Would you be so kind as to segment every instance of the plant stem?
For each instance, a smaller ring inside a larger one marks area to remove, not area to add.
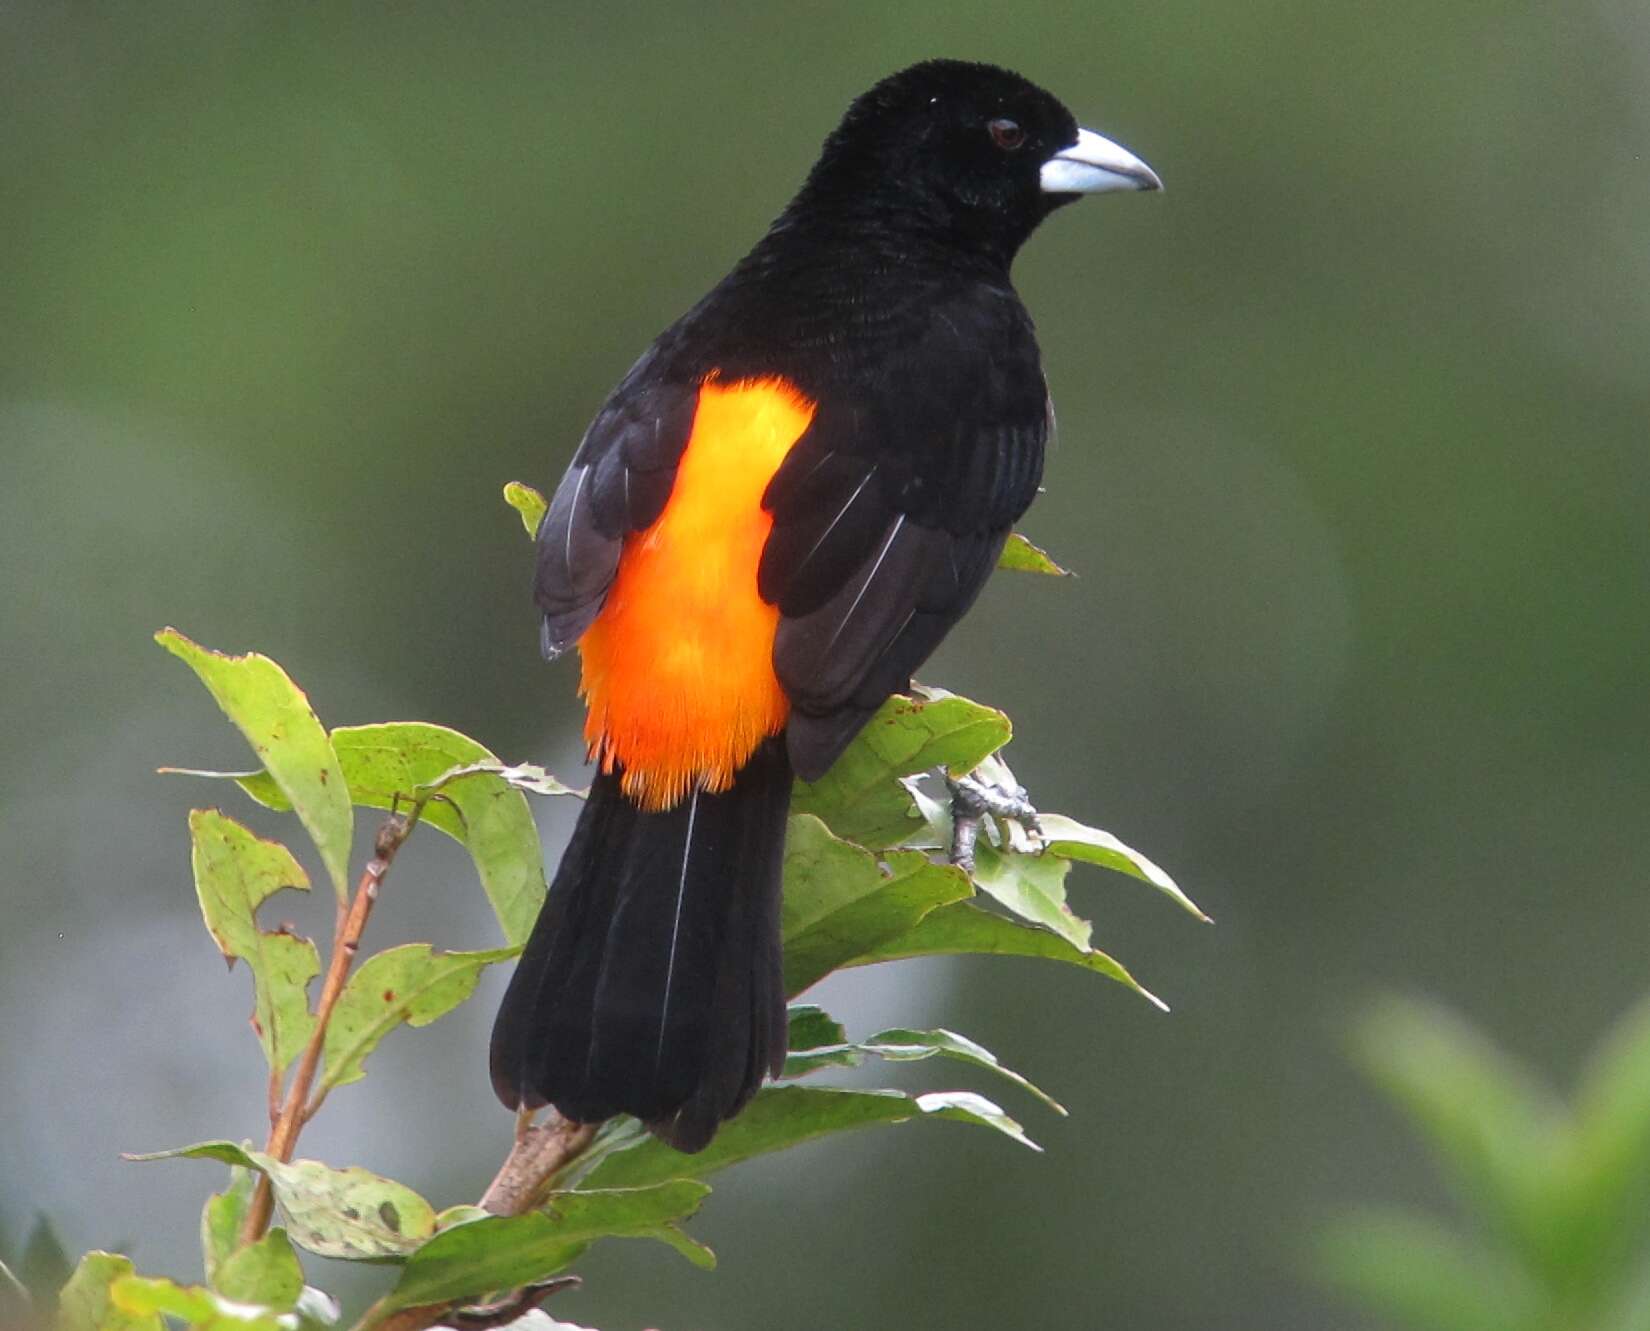
[[[308,1118],[308,1100],[320,1061],[330,1017],[342,992],[381,885],[396,854],[416,824],[416,809],[413,817],[393,812],[381,825],[375,839],[375,854],[363,871],[351,900],[339,907],[329,963],[317,1007],[315,1028],[302,1054],[282,1105],[274,1117],[264,1152],[283,1162],[291,1159],[299,1134]],[[260,1175],[241,1233],[241,1244],[255,1243],[265,1234],[272,1216],[273,1199],[269,1177]]]
[[[524,1120],[518,1127],[515,1145],[481,1199],[480,1206],[495,1215],[517,1215],[529,1210],[538,1202],[560,1172],[586,1150],[600,1125],[574,1123],[562,1118],[552,1110],[546,1122],[536,1125]]]

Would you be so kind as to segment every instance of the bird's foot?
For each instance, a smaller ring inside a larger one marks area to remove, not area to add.
[[[953,829],[950,862],[972,875],[975,865],[975,853],[982,817],[988,814],[999,820],[1017,824],[1031,853],[1040,852],[1045,842],[1036,809],[1031,803],[1025,788],[1016,784],[1005,766],[999,764],[1004,778],[999,782],[981,776],[985,768],[963,777],[946,777],[946,783],[951,795]]]

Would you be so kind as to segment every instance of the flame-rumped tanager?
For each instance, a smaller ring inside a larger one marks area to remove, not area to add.
[[[1009,277],[1016,251],[1046,216],[1085,193],[1161,188],[1156,174],[1129,151],[1084,128],[1056,98],[1016,74],[986,65],[936,59],[892,75],[853,102],[798,192],[745,259],[646,350],[595,415],[538,529],[535,593],[547,658],[577,646],[595,780],[493,1027],[490,1070],[498,1096],[513,1109],[551,1104],[570,1121],[595,1122],[628,1112],[678,1149],[700,1150],[783,1063],[787,1038],[779,927],[783,846],[793,779],[819,779],[887,696],[909,688],[911,676],[975,599],[1040,481],[1052,414],[1032,322]]]

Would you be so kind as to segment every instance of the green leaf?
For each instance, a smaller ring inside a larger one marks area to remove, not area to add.
[[[1356,1028],[1357,1052],[1367,1071],[1424,1134],[1464,1200],[1480,1209],[1493,1227],[1512,1239],[1532,1267],[1541,1270],[1553,1250],[1554,1188],[1567,1117],[1554,1095],[1457,1017],[1441,1007],[1413,1000],[1392,998],[1379,1003]]]
[[[785,946],[786,993],[797,994],[848,960],[883,941],[904,934],[934,908],[973,895],[966,877],[958,868],[933,864],[917,852],[898,852],[885,856],[890,870],[886,875],[869,852],[833,836],[817,818],[804,814],[791,817],[785,852],[785,883],[781,925]]]
[[[942,765],[955,775],[966,773],[1010,740],[1012,729],[1004,713],[958,697],[933,691],[925,698],[891,697],[883,704],[829,771],[817,782],[796,784],[792,812],[815,815],[839,836],[874,850],[899,845],[925,828],[901,779]]]
[[[786,1080],[793,1080],[827,1068],[836,1067],[857,1067],[863,1063],[862,1051],[852,1043],[812,1047],[787,1053],[780,1077]]]
[[[576,1173],[582,1179],[587,1178],[598,1163],[611,1153],[626,1149],[647,1138],[648,1134],[644,1125],[635,1118],[626,1115],[610,1119],[601,1125],[587,1150],[579,1158]]]
[[[1371,1212],[1330,1225],[1318,1247],[1317,1264],[1324,1279],[1357,1297],[1392,1320],[1432,1331],[1540,1331],[1566,1324],[1523,1268],[1505,1256],[1465,1241],[1434,1220],[1398,1212]]]
[[[542,794],[578,794],[537,768],[506,766],[482,745],[455,730],[427,723],[407,722],[336,728],[330,736],[353,803],[369,807],[406,809],[421,793],[440,782],[439,796],[426,804],[421,818],[467,847],[506,940],[513,945],[525,943],[546,893],[540,840],[523,788]],[[254,800],[279,812],[292,808],[268,773],[227,773],[167,769],[180,774],[232,779]]]
[[[800,1004],[790,1007],[788,1053],[783,1076],[790,1079],[830,1066],[852,1067],[861,1065],[867,1055],[892,1062],[917,1061],[942,1056],[987,1069],[1023,1089],[1063,1116],[1066,1109],[1027,1079],[1001,1064],[989,1050],[964,1036],[942,1029],[924,1031],[902,1028],[884,1030],[864,1041],[850,1042],[843,1027],[817,1006]]]
[[[1046,552],[1018,532],[1011,534],[1001,553],[996,567],[1001,569],[1057,576],[1071,576],[1071,571],[1056,563]]]
[[[783,1078],[795,1078],[828,1066],[857,1066],[861,1061],[859,1049],[848,1042],[845,1028],[817,1006],[809,1004],[792,1004],[788,1013],[788,1053],[782,1073]]]
[[[816,1004],[790,1004],[788,1011],[788,1048],[792,1050],[805,1050],[846,1043],[846,1029]]]
[[[535,538],[548,506],[546,499],[538,490],[522,482],[513,481],[506,484],[503,490],[503,498],[519,515],[529,537]]]
[[[281,1073],[309,1040],[316,1022],[308,1006],[307,985],[322,969],[318,952],[310,940],[282,932],[266,932],[258,927],[254,913],[269,896],[285,887],[308,890],[308,878],[286,847],[257,837],[243,825],[214,810],[194,810],[190,815],[194,877],[205,924],[222,952],[229,960],[244,959],[252,971],[254,988],[253,1026],[272,1071]]]
[[[364,1060],[387,1034],[401,1024],[419,1027],[428,1025],[465,1001],[473,992],[486,966],[518,955],[519,947],[469,952],[437,952],[427,943],[414,943],[388,949],[371,957],[348,981],[334,1009],[324,1039],[325,1071],[316,1088],[319,1095],[365,1076]]]
[[[493,758],[453,769],[421,788],[420,793],[444,791],[453,784],[477,776],[495,777],[516,790],[543,796],[574,796],[582,799],[588,796],[588,789],[578,789],[567,785],[536,764],[506,764]]]
[[[1135,877],[1158,889],[1199,920],[1207,923],[1212,921],[1174,882],[1167,873],[1144,855],[1128,846],[1108,832],[1087,826],[1063,815],[1045,813],[1039,819],[1046,844],[1044,852],[1073,860],[1095,864]]]
[[[355,1260],[402,1257],[435,1232],[435,1212],[429,1203],[411,1189],[358,1167],[335,1169],[313,1160],[300,1160],[284,1165],[266,1157],[255,1156],[261,1168],[270,1176],[274,1191],[288,1222],[292,1240],[320,1256]]]
[[[349,794],[334,750],[304,694],[275,662],[257,653],[236,657],[205,649],[172,628],[157,633],[156,640],[193,669],[229,718],[241,731],[314,840],[340,899],[347,896],[347,875],[353,826]]]
[[[178,1159],[212,1159],[229,1165],[264,1172],[258,1161],[259,1154],[250,1147],[222,1139],[205,1141],[181,1147],[146,1153],[123,1153],[121,1159],[131,1163],[145,1163]]]
[[[236,771],[168,766],[157,767],[158,774],[232,781],[257,803],[276,812],[291,813],[292,805],[265,770]]]
[[[833,835],[819,819],[810,815],[792,815],[787,828],[784,871],[784,892],[781,916],[781,935],[787,945],[840,909],[877,890],[885,880],[874,857],[863,848]]]
[[[219,1264],[212,1286],[221,1296],[239,1303],[265,1306],[277,1312],[286,1312],[295,1308],[304,1287],[303,1272],[284,1229],[277,1227],[269,1230],[260,1241],[235,1250]]]
[[[1564,1198],[1566,1217],[1554,1244],[1573,1278],[1595,1284],[1625,1277],[1624,1266],[1643,1262],[1642,1246],[1650,1218],[1642,1201],[1650,1190],[1650,1001],[1644,1001],[1621,1018],[1590,1059],[1576,1101],[1572,1155]],[[1639,1276],[1646,1286],[1641,1298],[1650,1306],[1650,1267]]]
[[[492,1291],[516,1288],[545,1280],[576,1260],[593,1241],[606,1237],[650,1238],[665,1242],[702,1267],[714,1266],[714,1255],[679,1231],[674,1223],[693,1214],[709,1191],[705,1184],[677,1179],[635,1189],[583,1189],[551,1195],[547,1210],[510,1217],[488,1217],[442,1231],[410,1257],[395,1288],[379,1306],[379,1311],[471,1301]]]
[[[1020,1124],[989,1099],[976,1093],[967,1091],[943,1091],[923,1094],[915,1097],[915,1102],[922,1112],[943,1118],[986,1126],[998,1131],[1034,1151],[1041,1152],[1041,1148],[1025,1134]]]
[[[1092,925],[1071,912],[1066,903],[1065,878],[1070,866],[1067,859],[1045,854],[1028,854],[1010,850],[997,850],[983,842],[976,846],[974,884],[1021,918],[1051,930],[1080,951],[1088,951]]]
[[[223,1193],[211,1195],[203,1207],[201,1222],[201,1240],[204,1270],[208,1283],[213,1283],[220,1266],[235,1252],[255,1187],[256,1176],[253,1171],[232,1165],[228,1185]]]
[[[436,1221],[438,1231],[476,1220],[488,1218],[492,1213],[479,1205],[467,1203],[461,1203],[445,1208],[437,1214]]]
[[[910,1061],[926,1059],[937,1055],[982,1067],[1015,1084],[1061,1115],[1068,1113],[1063,1106],[1023,1076],[1001,1064],[993,1053],[965,1036],[943,1029],[923,1031],[895,1028],[876,1033],[857,1047],[888,1061]]]
[[[672,1179],[701,1179],[741,1161],[783,1150],[837,1132],[935,1117],[986,1125],[1036,1149],[1016,1123],[986,1098],[967,1092],[939,1092],[914,1098],[896,1090],[851,1090],[785,1084],[765,1086],[737,1117],[724,1124],[710,1144],[697,1154],[685,1155],[649,1136],[606,1156],[583,1180],[584,1187],[645,1187]]]
[[[934,910],[903,935],[884,941],[844,964],[859,965],[924,956],[971,954],[1010,956],[1056,960],[1087,969],[1122,983],[1165,1012],[1169,1007],[1141,985],[1119,962],[1097,948],[1079,949],[1066,940],[1040,928],[1028,926],[965,901]]]
[[[60,1293],[56,1325],[60,1331],[165,1331],[164,1324],[157,1312],[130,1312],[111,1301],[111,1286],[117,1281],[132,1276],[133,1264],[128,1257],[94,1250],[82,1257],[72,1276]]]
[[[685,1155],[651,1137],[607,1156],[582,1182],[587,1187],[644,1187],[675,1178],[700,1179],[743,1160],[785,1149],[813,1139],[846,1130],[909,1120],[922,1112],[910,1098],[896,1091],[852,1091],[794,1085],[764,1087],[737,1117],[724,1124],[708,1146],[694,1155]]]
[[[289,1223],[288,1231],[292,1241],[320,1256],[352,1260],[398,1259],[415,1249],[436,1231],[436,1213],[427,1201],[406,1186],[357,1167],[335,1169],[317,1161],[300,1159],[285,1164],[263,1153],[221,1139],[160,1152],[124,1156],[127,1160],[143,1162],[173,1159],[212,1159],[262,1172],[270,1178],[274,1195]]]
[[[285,1331],[278,1315],[272,1310],[228,1300],[201,1286],[181,1286],[168,1279],[124,1275],[113,1281],[108,1292],[111,1304],[127,1316],[156,1319],[142,1324],[159,1326],[160,1315],[178,1319],[188,1326],[217,1331]]]
[[[542,848],[531,810],[524,795],[503,775],[478,770],[461,780],[449,780],[425,807],[423,818],[466,846],[508,944],[521,945],[526,941],[546,894]],[[504,773],[524,770],[507,768],[487,748],[455,730],[420,722],[338,728],[333,735],[355,802],[387,809],[398,799],[404,807],[411,795],[456,771],[494,765]],[[557,793],[576,793],[558,784]]]

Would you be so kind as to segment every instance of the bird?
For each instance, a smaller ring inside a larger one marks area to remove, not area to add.
[[[646,349],[593,417],[537,528],[534,588],[545,658],[577,648],[593,783],[493,1025],[489,1070],[498,1099],[518,1112],[550,1105],[569,1122],[596,1123],[627,1113],[680,1152],[699,1152],[783,1065],[787,1031],[779,925],[784,841],[793,781],[820,779],[888,696],[911,689],[911,676],[976,599],[1012,529],[1039,489],[1053,415],[1031,318],[1009,278],[1014,255],[1046,216],[1088,193],[1162,189],[1160,178],[1130,150],[1080,125],[1058,99],[1022,76],[992,65],[936,58],[891,74],[852,102],[791,201],[732,270]]]

